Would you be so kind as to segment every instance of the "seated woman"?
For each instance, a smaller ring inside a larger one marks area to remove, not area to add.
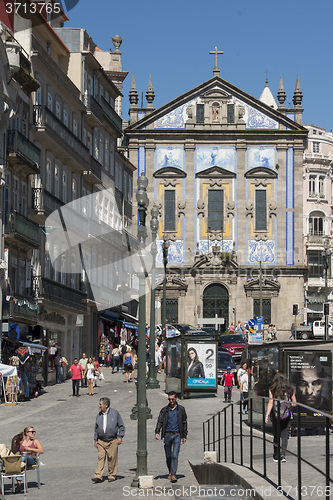
[[[32,426],[27,426],[18,436],[19,447],[18,451],[22,456],[22,462],[26,462],[27,467],[31,466],[36,464],[36,454],[45,453],[42,446],[38,439],[35,439],[35,434],[36,432]],[[16,492],[20,491],[22,476],[18,476],[17,483]]]

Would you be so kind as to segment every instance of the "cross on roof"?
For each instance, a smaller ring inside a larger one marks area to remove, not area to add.
[[[210,54],[215,54],[215,66],[213,72],[214,75],[219,76],[220,72],[218,65],[218,56],[219,54],[223,54],[223,51],[218,51],[217,47],[216,46],[214,51],[210,51]]]

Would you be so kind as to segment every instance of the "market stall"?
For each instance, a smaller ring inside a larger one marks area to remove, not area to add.
[[[3,364],[0,364],[0,381],[1,389],[4,399],[5,405],[14,405],[17,403],[18,389],[18,384],[17,367]],[[6,378],[6,383],[4,382]]]

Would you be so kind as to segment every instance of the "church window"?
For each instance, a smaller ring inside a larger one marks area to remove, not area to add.
[[[208,190],[208,230],[217,231],[223,231],[223,208],[224,194],[223,190]]]
[[[262,299],[262,314],[264,318],[264,323],[266,324],[270,324],[271,322],[271,299]],[[253,314],[256,319],[260,314],[260,299],[254,299],[253,304]]]
[[[175,191],[173,190],[165,190],[164,195],[164,230],[167,231],[175,231],[176,227],[175,217],[176,213],[175,198]]]
[[[204,104],[197,104],[196,107],[196,123],[204,123]]]
[[[319,153],[320,151],[320,143],[318,142],[313,142],[313,153]]]
[[[266,190],[258,189],[255,192],[255,231],[265,231],[267,228],[267,217],[266,194]]]
[[[227,104],[227,122],[230,123],[234,123],[235,121],[235,109],[234,104]]]

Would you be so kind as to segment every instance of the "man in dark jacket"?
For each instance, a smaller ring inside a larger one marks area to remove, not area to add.
[[[187,417],[185,408],[177,403],[177,397],[175,391],[169,391],[168,396],[169,404],[161,409],[157,422],[155,432],[155,439],[159,440],[159,435],[161,430],[161,438],[164,439],[164,446],[167,466],[169,471],[169,475],[168,477],[171,481],[173,483],[177,482],[176,474],[181,441],[184,444],[187,438]]]
[[[110,408],[110,398],[104,397],[99,400],[99,407],[100,411],[96,418],[94,437],[94,444],[98,452],[98,457],[97,466],[94,477],[92,479],[93,483],[98,483],[102,482],[103,475],[106,457],[108,458],[108,481],[110,482],[115,481],[117,472],[118,462],[118,446],[120,445],[125,434],[125,427],[122,418],[117,410]]]

